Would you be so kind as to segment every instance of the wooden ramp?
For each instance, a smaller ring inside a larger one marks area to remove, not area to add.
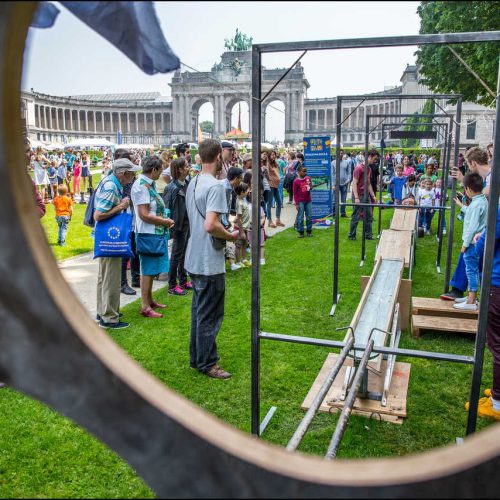
[[[414,231],[416,227],[417,216],[419,211],[415,209],[395,209],[393,217],[391,221],[390,228],[391,230],[404,231]]]
[[[445,301],[438,299],[418,297],[412,298],[412,337],[420,337],[421,330],[429,330],[440,331],[475,334],[477,331],[477,323],[478,311],[462,311],[454,309],[452,301]]]
[[[404,261],[404,267],[409,267],[411,260],[412,231],[388,229],[390,230],[383,230],[381,236],[375,257],[375,260],[384,259],[399,259]]]
[[[387,406],[383,407],[379,401],[361,398],[356,398],[353,409],[353,413],[394,423],[401,424],[407,413],[407,395],[411,365],[408,363],[396,362],[394,368],[393,375],[389,391]],[[331,413],[341,411],[345,401],[339,400],[342,389],[342,383],[347,368],[352,366],[352,359],[347,359],[320,406],[319,411]],[[337,354],[330,353],[303,402],[300,408],[307,410],[310,406],[338,356]],[[368,385],[368,390],[374,392],[381,392],[383,387],[386,360],[382,364],[382,375],[370,374]]]

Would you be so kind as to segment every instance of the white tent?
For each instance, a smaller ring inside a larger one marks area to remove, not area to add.
[[[52,142],[54,143],[51,143],[44,148],[48,150],[48,151],[61,150],[61,152],[64,148],[64,144],[56,142]]]
[[[30,148],[34,148],[41,147],[45,149],[46,149],[46,143],[35,139],[28,138],[28,141],[30,145]]]
[[[131,143],[129,144],[117,144],[116,146],[117,148],[132,149],[160,149],[156,146],[152,144],[135,144]]]
[[[100,139],[91,138],[87,139],[78,139],[74,140],[69,143],[64,144],[64,148],[83,148],[104,147],[111,147],[115,148],[116,144],[109,141],[105,139]]]

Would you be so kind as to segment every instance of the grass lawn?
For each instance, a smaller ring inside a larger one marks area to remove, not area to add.
[[[0,452],[0,497],[141,497],[154,495],[122,460],[80,428],[43,405],[9,389],[0,390],[0,440],[4,444]],[[234,375],[229,381],[208,379],[189,368],[189,335],[190,297],[169,296],[163,288],[155,296],[169,305],[165,318],[154,320],[139,316],[139,306],[133,303],[123,308],[124,319],[132,323],[131,328],[110,333],[116,342],[137,361],[170,387],[237,428],[250,432],[250,300],[251,270],[245,269],[226,275],[225,319],[218,338],[218,347],[222,366]],[[348,325],[359,302],[359,276],[371,273],[376,241],[367,242],[367,260],[363,268],[359,268],[361,242],[347,241],[348,219],[341,219],[340,289],[342,296],[335,317],[331,319],[333,229],[315,230],[313,239],[298,239],[294,230],[288,229],[266,242],[266,264],[262,269],[262,331],[342,340],[345,332],[336,332],[334,328]],[[339,458],[394,456],[417,452],[454,443],[456,436],[464,437],[467,414],[463,406],[468,397],[472,370],[470,366],[424,360],[397,358],[412,363],[407,409],[408,417],[401,426],[352,415],[339,452]],[[263,341],[261,372],[262,418],[272,405],[279,407],[263,436],[264,440],[285,446],[304,414],[300,407],[329,351],[325,348]],[[435,259],[437,244],[434,237],[426,237],[418,240],[417,265],[414,272],[413,295],[433,297],[442,292],[444,276],[436,274]],[[474,338],[466,335],[424,332],[421,339],[413,339],[406,330],[402,336],[400,347],[469,355],[473,353]],[[299,448],[302,452],[324,456],[337,420],[337,415],[318,414]],[[491,387],[491,356],[487,350],[482,388]],[[458,256],[460,224],[456,224],[454,263]],[[384,210],[384,227],[388,227],[393,210]],[[70,224],[69,235],[81,224],[75,221]],[[481,419],[477,422],[479,430],[490,423]]]

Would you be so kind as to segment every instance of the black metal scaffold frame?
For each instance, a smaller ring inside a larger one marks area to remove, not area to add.
[[[261,304],[260,285],[260,231],[255,231],[255,236],[252,240],[252,274],[251,367],[252,371],[251,390],[251,433],[260,436],[260,343],[261,339],[322,346],[337,349],[352,348],[367,351],[404,356],[473,364],[473,373],[471,382],[470,403],[466,432],[467,436],[476,431],[477,409],[482,374],[494,251],[496,222],[500,189],[500,168],[494,168],[500,165],[500,126],[495,129],[493,164],[491,178],[489,207],[483,267],[482,298],[480,305],[474,356],[461,356],[452,354],[384,347],[369,345],[357,346],[348,339],[344,342],[304,337],[261,332],[260,321]],[[500,41],[500,30],[491,32],[479,32],[425,35],[313,41],[258,44],[252,45],[252,104],[251,108],[252,126],[252,177],[256,186],[261,175],[260,169],[262,105],[262,53],[304,51],[301,57],[309,50],[332,50],[339,49],[435,45],[495,41]],[[252,189],[252,219],[256,221],[260,220],[260,194],[258,189]],[[341,106],[342,96],[337,103],[337,129],[336,164],[340,166],[340,146]],[[457,105],[455,145],[455,158],[457,157],[460,133],[461,107]],[[496,124],[500,123],[500,98],[497,92],[496,101]],[[339,195],[335,194],[336,226],[339,226]],[[287,71],[275,84],[266,95],[270,94],[286,76]],[[366,96],[344,96],[350,99],[366,99]],[[406,98],[425,99],[424,95],[404,97]],[[457,183],[453,182],[452,194],[454,198]],[[385,95],[379,95],[371,99],[381,99]],[[450,226],[454,223],[452,214]],[[330,448],[328,458],[332,457]],[[335,247],[338,251],[338,240]],[[398,97],[390,94],[390,98]],[[339,434],[336,430],[334,437]],[[432,94],[429,98],[436,98]],[[449,233],[453,233],[452,226]],[[339,418],[339,424],[343,425]]]

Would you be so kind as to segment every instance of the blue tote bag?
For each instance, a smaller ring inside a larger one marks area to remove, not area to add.
[[[94,258],[105,257],[134,257],[131,244],[132,230],[132,215],[124,211],[104,221],[96,222],[95,226],[94,241]]]

